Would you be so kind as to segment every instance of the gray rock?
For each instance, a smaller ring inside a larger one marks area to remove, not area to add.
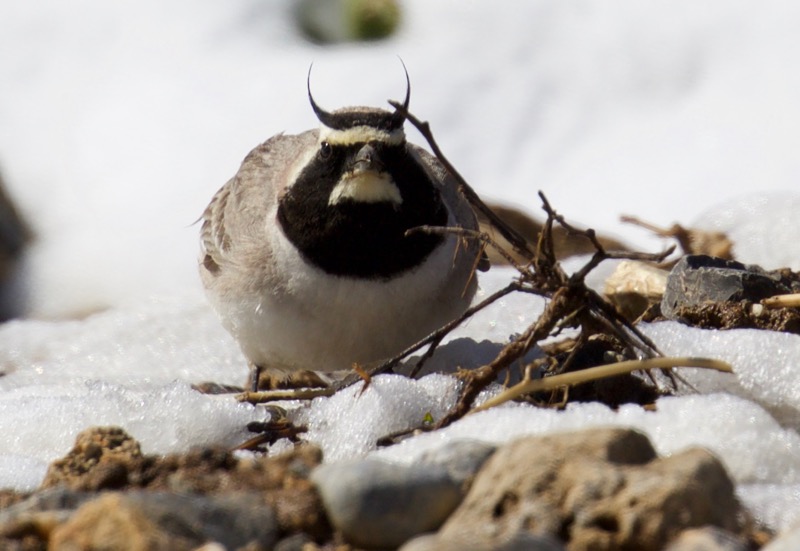
[[[187,530],[200,535],[202,539],[219,542],[229,549],[235,549],[254,541],[265,547],[271,547],[276,540],[278,526],[272,510],[257,495],[243,492],[219,496],[185,495],[157,492],[127,492],[125,498],[139,507],[141,512],[165,529],[179,533]]]
[[[0,511],[0,526],[24,514],[46,511],[73,511],[86,502],[97,496],[93,493],[71,490],[64,487],[55,487],[37,492],[23,501]]]
[[[707,526],[702,528],[690,529],[683,532],[664,549],[664,551],[748,551],[749,547],[743,539],[732,533],[713,526]]]
[[[440,465],[419,463],[412,466],[396,465],[373,459],[365,459],[340,462],[318,466],[310,477],[319,492],[327,514],[335,528],[341,532],[349,543],[364,548],[396,548],[414,536],[438,529],[462,499],[461,484],[452,477],[446,468]]]
[[[22,301],[23,287],[20,282],[16,281],[20,277],[15,277],[18,265],[25,247],[31,237],[31,233],[19,214],[10,196],[6,193],[4,183],[0,177],[0,321],[4,321],[20,313],[23,307]]]
[[[306,546],[314,543],[313,539],[306,534],[301,533],[292,535],[281,540],[274,546],[273,551],[303,551]]]
[[[56,487],[40,491],[24,500],[0,511],[0,538],[7,538],[20,540],[31,534],[46,533],[53,527],[68,521],[79,507],[97,496],[93,493],[72,490],[62,487]]]
[[[791,292],[791,289],[781,283],[778,277],[773,276],[757,266],[747,266],[739,262],[702,255],[688,255],[680,259],[668,276],[666,288],[661,304],[661,313],[669,319],[677,319],[680,307],[701,305],[705,302],[721,302],[746,300],[756,302],[773,295]]]
[[[417,463],[427,465],[436,465],[444,467],[453,481],[459,484],[463,484],[470,481],[489,457],[495,452],[496,446],[474,440],[462,440],[446,444],[422,454]]]
[[[688,528],[711,525],[735,532],[739,528],[741,508],[734,494],[734,486],[720,462],[705,450],[691,449],[667,458],[658,458],[645,435],[626,429],[593,429],[587,431],[521,439],[498,449],[477,475],[467,496],[437,534],[443,540],[480,541],[498,545],[524,532],[548,535],[564,541],[570,550],[636,549],[643,551],[656,550]]]

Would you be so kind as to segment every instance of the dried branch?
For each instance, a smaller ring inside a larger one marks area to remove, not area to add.
[[[428,121],[421,121],[409,112],[405,106],[390,99],[389,103],[415,127],[427,141],[432,151],[439,161],[458,184],[459,190],[476,211],[481,212],[513,247],[521,254],[532,257],[533,252],[530,248],[526,239],[502,220],[489,208],[444,155],[433,137]]]
[[[519,282],[513,281],[510,284],[490,295],[482,301],[468,309],[460,316],[416,343],[412,345],[394,357],[382,363],[367,373],[373,376],[377,374],[390,372],[395,367],[405,358],[427,345],[437,344],[448,334],[457,327],[464,321],[476,313],[503,297],[517,290],[519,286]],[[414,370],[418,371],[421,366],[417,365]],[[422,358],[426,359],[431,355],[427,354]],[[346,384],[350,384],[354,381],[352,381]]]

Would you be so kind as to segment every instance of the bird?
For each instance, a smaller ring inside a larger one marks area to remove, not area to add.
[[[456,234],[407,231],[422,226],[478,230],[478,223],[470,205],[459,192],[457,182],[433,155],[406,140],[404,129],[411,91],[407,70],[404,111],[358,106],[326,111],[314,101],[308,73],[307,96],[320,127],[293,135],[279,133],[257,146],[245,157],[236,174],[214,195],[201,218],[199,272],[207,297],[225,329],[235,338],[250,367],[250,385],[256,390],[261,372],[266,368],[285,377],[301,371],[328,373],[372,365],[394,355],[464,313],[476,292],[475,265],[485,268],[479,245]]]

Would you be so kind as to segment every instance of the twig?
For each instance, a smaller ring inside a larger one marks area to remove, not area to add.
[[[430,359],[441,342],[446,335],[441,333],[436,339],[432,340],[429,347],[415,364],[413,368],[409,374],[409,378],[415,379],[428,359]]]
[[[390,99],[389,103],[417,129],[427,141],[433,153],[458,184],[460,191],[477,212],[481,212],[511,245],[520,253],[529,256],[533,256],[533,252],[530,248],[526,239],[502,220],[485,204],[452,164],[447,160],[435,140],[430,129],[429,122],[421,121],[409,112],[405,106]]]
[[[369,375],[374,375],[388,372],[392,369],[404,358],[420,349],[424,346],[436,342],[440,342],[442,338],[453,330],[464,321],[477,312],[503,297],[519,289],[519,283],[514,281],[492,294],[476,305],[469,308],[460,316],[416,343],[410,346],[394,357],[386,361],[369,371]]]
[[[619,217],[621,222],[635,225],[647,230],[660,237],[669,238],[675,238],[684,254],[692,254],[693,250],[691,232],[679,224],[674,224],[669,228],[663,228],[631,215],[623,215]]]
[[[418,232],[443,235],[452,234],[469,238],[477,241],[486,246],[490,246],[498,252],[508,264],[521,272],[525,272],[525,267],[521,266],[509,252],[486,233],[475,230],[457,227],[452,227],[430,226],[426,225],[412,228],[406,231],[406,236]]]
[[[557,290],[552,299],[546,306],[541,316],[532,324],[516,339],[505,346],[491,363],[476,369],[465,374],[465,384],[457,404],[437,425],[437,429],[446,426],[459,419],[469,411],[475,398],[500,372],[526,353],[533,345],[547,337],[558,322],[571,310],[577,297],[570,295],[570,289],[565,287]]]
[[[250,391],[241,393],[235,396],[239,402],[247,402],[253,404],[267,403],[272,401],[291,400],[306,400],[324,396],[330,396],[334,394],[337,388],[333,386],[322,388],[306,388],[283,390],[259,391]]]

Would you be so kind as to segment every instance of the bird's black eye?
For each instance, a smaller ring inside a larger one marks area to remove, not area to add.
[[[332,147],[327,141],[323,141],[320,145],[320,151],[319,149],[320,156],[324,159],[329,159],[332,153]]]

